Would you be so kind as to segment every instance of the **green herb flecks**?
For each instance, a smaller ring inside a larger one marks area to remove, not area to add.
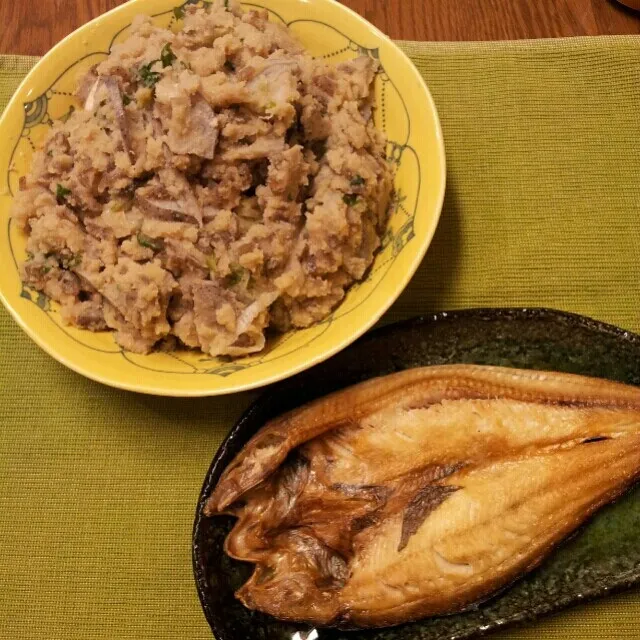
[[[194,5],[198,4],[199,0],[186,0],[183,4],[179,6],[174,8],[173,11],[174,15],[177,20],[183,20],[186,14],[185,7],[188,5]],[[203,2],[203,6],[206,8],[207,4],[211,4],[212,3]]]
[[[60,205],[66,204],[66,199],[72,192],[71,190],[58,183],[57,185],[55,194],[57,203]]]
[[[124,106],[128,106],[132,101],[133,100],[129,95],[125,94],[124,94],[122,98],[123,104]]]
[[[173,52],[170,43],[166,43],[161,52],[161,57],[160,59],[162,63],[163,68],[170,67],[177,58],[177,57]]]
[[[229,8],[229,0],[224,0],[224,6],[227,11]]]
[[[145,86],[149,88],[154,88],[157,83],[161,78],[161,74],[158,72],[152,71],[152,67],[157,61],[153,61],[139,68],[138,73],[139,79],[141,83]]]
[[[351,206],[355,205],[359,197],[355,194],[345,194],[343,197],[343,202],[349,206]]]
[[[164,245],[161,239],[155,239],[148,236],[140,232],[137,235],[137,240],[139,244],[143,247],[151,249],[154,251],[161,251]]]
[[[350,184],[353,186],[361,186],[365,184],[365,181],[363,177],[359,175],[355,175],[351,180]]]
[[[226,287],[233,287],[237,285],[242,282],[247,272],[245,268],[239,265],[231,265],[231,273],[225,277],[224,283]]]
[[[78,267],[82,262],[82,252],[78,252],[77,254],[72,254],[69,256],[62,256],[60,259],[62,266],[67,269],[72,269]]]

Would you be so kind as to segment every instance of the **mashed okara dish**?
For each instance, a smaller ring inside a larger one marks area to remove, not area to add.
[[[333,66],[311,57],[284,27],[268,21],[266,11],[241,12],[236,2],[219,0],[202,8],[186,5],[180,33],[156,27],[146,17],[136,19],[130,37],[79,82],[78,97],[83,107],[54,126],[15,199],[11,216],[28,235],[28,258],[22,267],[22,280],[59,303],[61,315],[68,324],[93,331],[114,330],[117,342],[127,350],[141,353],[184,346],[216,355],[241,356],[265,348],[265,331],[306,327],[325,318],[342,301],[349,286],[366,275],[384,232],[393,186],[393,171],[385,156],[386,138],[373,124],[373,83],[378,63],[366,56]]]

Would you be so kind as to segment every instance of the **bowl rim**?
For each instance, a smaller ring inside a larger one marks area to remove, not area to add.
[[[333,0],[311,0],[350,15],[377,38],[386,43],[405,63],[407,68],[424,92],[428,106],[434,117],[434,133],[440,164],[440,174],[437,178],[438,190],[431,223],[427,228],[413,259],[392,295],[388,296],[371,316],[338,340],[333,345],[292,367],[239,384],[231,383],[222,388],[162,388],[154,384],[134,383],[119,380],[117,375],[110,376],[94,372],[91,367],[66,356],[63,350],[56,348],[55,343],[41,336],[41,332],[29,326],[0,286],[0,300],[14,320],[36,345],[53,358],[71,370],[91,380],[117,389],[165,397],[211,397],[241,392],[264,387],[293,376],[314,366],[340,352],[369,331],[397,300],[415,274],[423,260],[432,242],[441,217],[447,185],[447,163],[441,122],[435,102],[427,84],[407,54],[390,38],[374,25],[349,7]],[[15,109],[21,95],[33,76],[38,74],[42,67],[72,40],[108,18],[130,10],[139,0],[128,1],[102,14],[80,26],[55,45],[32,67],[13,94],[0,118],[0,132],[5,127],[9,112]],[[294,0],[303,3],[309,0]]]

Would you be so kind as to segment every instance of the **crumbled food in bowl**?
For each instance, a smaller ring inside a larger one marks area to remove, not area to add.
[[[263,350],[267,328],[283,331],[320,322],[340,303],[350,285],[364,277],[380,245],[393,188],[393,171],[385,156],[386,139],[373,123],[375,60],[365,56],[333,66],[311,57],[284,27],[268,21],[267,11],[242,12],[234,1],[222,0],[200,7],[185,5],[182,29],[177,34],[154,26],[146,16],[135,19],[130,37],[81,79],[77,95],[84,108],[75,110],[65,122],[57,122],[34,160],[30,175],[23,180],[12,209],[13,220],[26,232],[28,257],[22,268],[23,281],[61,304],[61,316],[71,325],[94,331],[113,330],[121,347],[140,353],[181,344],[210,354],[238,356]]]

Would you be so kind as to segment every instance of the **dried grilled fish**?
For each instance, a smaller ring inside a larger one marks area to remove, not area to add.
[[[599,508],[619,495],[640,476],[640,388],[568,374],[461,365],[415,369],[369,381],[319,400],[270,422],[250,441],[225,472],[205,507],[207,515],[226,513],[239,518],[224,547],[236,559],[256,563],[254,574],[236,595],[247,606],[283,619],[349,627],[382,627],[430,616],[458,612],[488,597],[540,563],[551,550]]]

